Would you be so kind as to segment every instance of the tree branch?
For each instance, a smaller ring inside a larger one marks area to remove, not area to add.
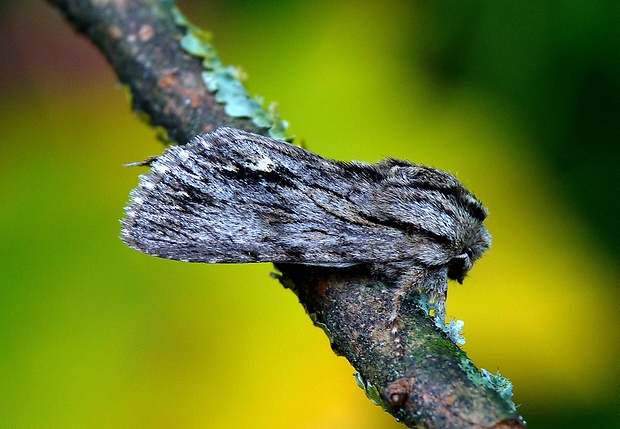
[[[316,325],[324,329],[336,353],[347,358],[358,372],[358,382],[372,400],[408,427],[465,429],[484,428],[513,429],[526,427],[510,398],[511,393],[492,386],[494,380],[500,383],[507,381],[478,371],[466,355],[434,322],[420,307],[415,296],[409,296],[403,301],[399,318],[399,342],[395,342],[388,323],[394,303],[395,288],[385,285],[357,270],[334,269],[278,264],[278,268],[284,273],[283,284],[293,289]]]
[[[399,319],[399,338],[396,342],[388,322],[395,300],[395,288],[385,285],[359,269],[332,269],[282,264],[277,267],[282,273],[281,282],[295,292],[315,324],[325,330],[336,353],[346,357],[358,372],[358,382],[372,400],[409,427],[466,429],[481,428],[525,428],[510,398],[510,386],[506,379],[479,371],[444,330],[422,310],[415,296],[405,297]],[[234,70],[222,66],[206,34],[186,21],[170,0],[47,0],[59,9],[76,30],[86,35],[104,54],[122,82],[128,86],[132,95],[134,109],[147,115],[152,124],[165,132],[169,139],[179,143],[187,142],[195,135],[226,125],[265,135],[282,137],[286,125],[274,110],[267,112],[246,94]]]
[[[204,70],[202,58],[191,55],[182,48],[180,43],[187,33],[186,29],[176,23],[172,1],[131,0],[127,1],[63,0],[48,0],[60,11],[77,31],[87,36],[102,52],[116,73],[121,83],[127,85],[132,96],[133,108],[152,124],[165,132],[172,142],[185,143],[195,135],[211,131],[220,126],[226,125],[265,135],[268,127],[260,127],[247,118],[232,117],[226,113],[225,106],[217,101],[214,93],[207,88],[202,76]]]

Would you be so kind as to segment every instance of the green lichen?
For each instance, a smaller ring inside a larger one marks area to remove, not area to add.
[[[284,276],[279,272],[272,272],[271,271],[270,276],[271,277],[278,280],[284,288],[289,289],[294,293],[297,294],[297,289],[295,283],[290,279]]]
[[[129,85],[125,84],[126,83],[119,82],[117,85],[124,93],[126,97],[127,101],[130,106],[133,106],[133,94]]]
[[[451,319],[448,324],[443,326],[442,329],[457,345],[462,346],[466,343],[462,330],[465,322],[461,320]]]
[[[423,290],[417,290],[416,303],[425,313],[429,317],[434,321],[436,326],[448,335],[449,338],[456,344],[460,346],[464,345],[466,342],[462,332],[464,324],[462,320],[451,319],[447,325],[446,325],[444,320],[439,316],[435,299]]]
[[[499,372],[499,370],[497,374],[493,374],[485,369],[483,367],[480,371],[482,377],[488,380],[488,381],[492,386],[493,390],[497,391],[503,399],[510,402],[513,394],[513,386],[511,382],[506,378],[502,376]]]
[[[353,375],[356,381],[358,386],[365,391],[366,389],[366,384],[364,380],[360,374],[356,372]]]
[[[140,110],[135,110],[134,113],[138,119],[142,121],[148,125],[154,128],[157,137],[160,141],[166,145],[173,145],[178,144],[170,136],[168,130],[164,127],[160,125],[154,125],[151,116],[145,112]]]
[[[377,388],[371,383],[365,381],[359,373],[355,373],[354,376],[359,387],[364,390],[366,395],[375,405],[380,406],[384,409],[386,408],[379,392]]]
[[[512,383],[498,372],[497,374],[493,374],[485,369],[478,370],[471,361],[464,356],[460,361],[459,366],[465,373],[468,379],[477,385],[496,391],[511,407],[512,411],[516,412],[516,406],[512,400],[513,390]]]
[[[134,106],[134,113],[139,120],[154,128],[156,133],[157,138],[166,145],[177,144],[170,137],[168,131],[162,126],[155,126],[150,115],[142,110],[136,110]],[[127,98],[128,103],[133,107],[133,94],[129,85],[123,84],[118,85],[125,94]]]
[[[373,384],[369,383],[367,383],[366,395],[374,404],[382,407],[383,409],[384,405],[381,396],[377,388]]]
[[[155,128],[156,136],[158,139],[166,145],[173,145],[177,143],[170,137],[168,130],[165,127],[161,126],[156,126]]]
[[[322,329],[328,338],[330,342],[330,344],[333,344],[333,337],[327,325],[319,321],[316,314],[312,313],[308,315],[312,321],[314,325]]]
[[[455,350],[457,354],[463,352],[459,349],[454,347],[454,343],[449,339],[444,338],[446,337],[437,337],[432,343],[435,349],[435,354],[444,354],[447,352],[453,353],[451,352]]]
[[[186,52],[203,60],[203,68],[202,77],[208,89],[215,93],[216,102],[224,104],[226,114],[232,117],[246,117],[251,119],[254,124],[262,128],[268,128],[270,136],[283,141],[287,141],[286,132],[288,123],[281,118],[276,104],[272,103],[266,110],[263,106],[263,98],[250,96],[241,82],[245,79],[245,74],[241,69],[229,66],[224,66],[220,60],[214,47],[211,42],[212,38],[211,34],[190,23],[186,17],[174,6],[172,12],[177,25],[186,29],[186,34],[181,41],[181,45]]]
[[[419,307],[424,311],[427,316],[433,319],[438,326],[443,325],[444,321],[440,320],[437,314],[437,307],[436,300],[432,296],[422,289],[418,289],[416,295],[416,302]]]

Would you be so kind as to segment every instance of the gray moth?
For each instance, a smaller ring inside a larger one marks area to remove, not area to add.
[[[312,265],[337,268],[365,266],[382,281],[403,291],[418,290],[428,292],[438,316],[443,318],[448,278],[462,282],[474,263],[490,245],[491,237],[483,224],[488,212],[477,198],[452,175],[437,169],[394,159],[387,159],[374,164],[330,160],[285,142],[231,128],[219,128],[214,132],[197,136],[185,145],[171,147],[150,163],[151,171],[141,176],[138,187],[131,192],[120,237],[129,246],[149,255],[180,261],[211,263],[267,262]]]

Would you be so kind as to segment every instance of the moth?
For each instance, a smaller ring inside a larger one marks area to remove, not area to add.
[[[150,172],[141,176],[138,187],[131,192],[120,237],[129,246],[149,255],[180,261],[211,263],[267,262],[312,265],[337,268],[366,266],[382,281],[403,291],[418,290],[429,293],[440,317],[444,317],[448,278],[462,282],[474,263],[490,245],[491,238],[483,223],[487,215],[486,207],[451,174],[434,168],[394,159],[387,159],[374,164],[330,160],[285,142],[231,128],[219,128],[214,132],[197,136],[185,145],[171,147],[152,162]]]

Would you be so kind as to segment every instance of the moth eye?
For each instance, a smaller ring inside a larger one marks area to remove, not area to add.
[[[470,264],[473,260],[473,250],[469,247],[463,250],[465,251],[462,253],[466,254],[470,261]]]
[[[448,263],[448,279],[456,280],[460,283],[462,283],[469,270],[471,269],[472,265],[473,254],[471,248],[465,248],[462,253],[455,257],[451,259]]]

